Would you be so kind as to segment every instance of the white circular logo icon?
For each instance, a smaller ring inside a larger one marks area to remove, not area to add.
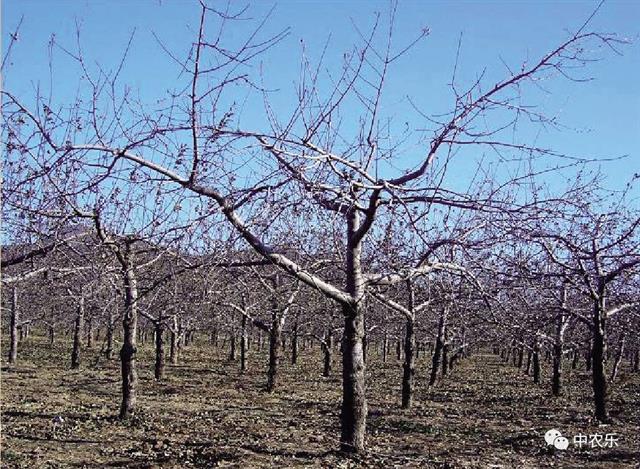
[[[560,436],[556,438],[555,439],[553,443],[553,444],[555,448],[561,450],[565,450],[568,448],[569,444],[569,440],[564,437]]]
[[[552,445],[553,444],[555,439],[561,436],[561,434],[558,430],[554,429],[549,429],[545,434],[545,440],[548,445]]]
[[[561,450],[565,450],[569,447],[569,442],[567,438],[563,437],[559,431],[555,429],[551,429],[546,432],[544,437],[547,445],[553,445],[557,449]]]

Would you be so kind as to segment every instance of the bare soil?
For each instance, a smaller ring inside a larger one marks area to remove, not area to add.
[[[459,363],[452,373],[429,390],[425,383],[430,359],[422,354],[418,361],[415,407],[407,412],[399,409],[401,365],[394,357],[385,364],[372,349],[368,358],[368,453],[359,459],[348,458],[336,452],[339,437],[340,365],[336,363],[333,378],[321,377],[322,361],[319,347],[302,351],[298,366],[290,365],[288,351],[282,363],[279,391],[266,394],[266,351],[250,349],[248,373],[240,374],[239,364],[227,360],[227,350],[215,349],[203,341],[187,347],[178,366],[167,365],[167,380],[159,383],[153,379],[153,344],[140,345],[138,412],[130,421],[118,422],[119,389],[119,361],[100,358],[98,347],[83,351],[83,369],[69,370],[70,343],[61,339],[52,348],[43,337],[32,336],[20,346],[18,367],[9,368],[2,361],[2,468],[78,468],[289,467],[555,468],[615,468],[640,467],[640,375],[624,367],[611,391],[610,408],[616,423],[599,427],[592,419],[589,373],[565,365],[567,385],[564,397],[553,398],[550,393],[550,364],[543,362],[543,383],[535,386],[529,376],[491,354],[481,352]],[[618,446],[611,448],[576,447],[572,440],[576,434],[616,434]],[[544,443],[544,433],[551,428],[557,429],[572,442],[567,450],[558,450]],[[62,416],[66,422],[53,433],[53,417]]]

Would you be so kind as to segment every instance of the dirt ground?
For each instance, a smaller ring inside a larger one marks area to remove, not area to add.
[[[416,406],[408,412],[399,409],[401,364],[393,359],[384,364],[373,350],[369,357],[368,376],[369,415],[366,457],[348,460],[335,451],[338,446],[340,390],[339,362],[332,378],[322,378],[320,348],[303,350],[299,364],[293,367],[284,359],[279,392],[264,393],[266,351],[250,350],[249,371],[240,375],[238,364],[227,361],[226,352],[202,343],[188,347],[179,366],[167,365],[167,381],[157,383],[153,378],[152,344],[140,345],[138,414],[127,423],[116,420],[119,402],[119,362],[99,359],[98,348],[84,351],[82,370],[68,370],[70,343],[60,340],[52,349],[43,337],[32,336],[21,346],[18,367],[7,368],[3,350],[2,375],[2,468],[126,467],[131,468],[236,467],[333,467],[516,468],[615,468],[640,467],[640,376],[623,369],[611,392],[610,409],[617,423],[598,427],[592,420],[589,377],[584,370],[571,370],[568,362],[566,394],[561,398],[550,397],[549,364],[543,362],[543,384],[535,386],[529,377],[489,353],[480,353],[460,363],[451,375],[429,390],[424,383],[428,363],[426,355],[418,358]],[[606,448],[574,445],[574,435],[615,434],[618,447]],[[570,440],[569,449],[559,450],[545,444],[544,433],[554,427]],[[52,419],[60,414],[66,422],[53,433]]]

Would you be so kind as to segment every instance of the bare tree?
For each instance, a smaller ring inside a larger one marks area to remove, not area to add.
[[[586,196],[589,200],[570,201],[574,210],[565,209],[557,229],[540,227],[532,235],[539,241],[551,261],[562,269],[565,280],[591,302],[591,313],[584,313],[568,307],[567,312],[589,327],[592,335],[591,354],[595,415],[600,422],[609,421],[607,406],[607,380],[605,366],[607,343],[607,320],[638,305],[637,299],[625,293],[625,288],[616,287],[617,282],[630,280],[640,272],[640,240],[637,235],[640,224],[640,217],[637,212],[624,210],[620,204],[620,195],[616,193],[617,209],[604,213],[599,213],[592,204],[599,194],[594,191]]]

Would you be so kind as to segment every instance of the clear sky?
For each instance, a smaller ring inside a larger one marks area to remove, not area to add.
[[[131,84],[146,101],[156,99],[175,85],[178,70],[160,49],[152,33],[156,33],[173,51],[183,55],[193,40],[199,12],[197,1],[181,0],[2,0],[3,57],[10,38],[22,16],[23,23],[4,77],[4,87],[25,99],[38,87],[48,89],[53,81],[53,98],[60,103],[72,99],[78,83],[77,72],[59,48],[54,50],[53,80],[49,74],[47,50],[51,35],[71,50],[76,50],[75,24],[80,24],[82,49],[89,63],[99,63],[107,69],[115,69],[132,32],[136,30],[132,48],[122,75],[122,82]],[[526,58],[534,60],[565,39],[583,23],[599,2],[591,1],[400,1],[394,43],[399,47],[407,43],[424,27],[430,27],[431,35],[392,68],[385,103],[386,114],[416,129],[425,127],[419,116],[408,107],[407,95],[424,111],[435,114],[449,110],[452,102],[446,86],[450,80],[459,36],[463,37],[458,79],[469,82],[485,69],[488,77],[504,76],[505,70],[502,60],[517,70]],[[640,0],[608,0],[591,22],[590,29],[602,32],[614,32],[635,42],[623,48],[624,55],[605,54],[602,62],[591,65],[585,75],[596,78],[589,83],[577,84],[559,80],[550,86],[552,94],[540,97],[541,111],[558,114],[564,123],[575,129],[546,134],[541,137],[544,144],[578,156],[609,157],[631,155],[625,161],[603,165],[613,187],[640,170]],[[331,36],[327,65],[337,64],[356,39],[352,21],[364,30],[373,23],[374,11],[389,12],[389,1],[254,1],[249,11],[257,19],[275,6],[266,30],[274,33],[289,26],[291,34],[261,59],[268,86],[283,90],[273,95],[274,103],[285,108],[291,105],[291,84],[297,79],[302,41],[311,57],[318,57],[325,41]],[[246,122],[255,122],[254,109],[244,109]],[[235,30],[228,33],[242,37],[242,31]]]

